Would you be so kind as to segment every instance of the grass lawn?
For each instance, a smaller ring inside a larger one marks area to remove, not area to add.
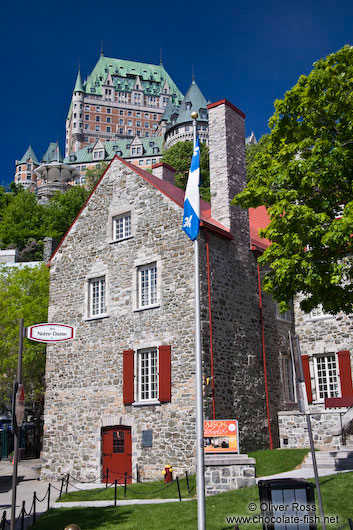
[[[248,456],[256,459],[256,477],[262,477],[277,474],[295,469],[303,460],[309,451],[309,449],[279,449],[275,450],[261,450],[249,453]]]
[[[158,498],[162,499],[173,498],[178,498],[177,482],[175,481],[169,485],[164,484],[164,480],[154,482],[133,484],[127,485],[126,497],[124,497],[124,486],[117,486],[117,499],[153,499]],[[114,500],[114,485],[107,488],[103,487],[99,489],[74,491],[63,495],[60,500],[62,502],[86,501],[93,500]],[[179,479],[180,489],[182,498],[189,498],[196,495],[196,480],[193,474],[189,479],[190,495],[188,492],[186,478]],[[73,481],[72,484],[80,489],[80,484]]]
[[[70,523],[76,523],[84,530],[179,530],[181,524],[184,530],[195,530],[197,526],[197,513],[196,500],[186,502],[156,505],[138,505],[113,508],[80,508],[51,510],[41,517],[31,530],[62,530]],[[248,510],[249,502],[259,504],[257,485],[207,498],[206,505],[207,530],[234,529],[234,524],[227,523],[226,516],[237,515],[252,515],[260,513],[259,508],[253,513]],[[353,517],[352,499],[353,495],[353,472],[323,477],[321,481],[324,508],[326,516],[339,516],[338,524],[331,525],[327,524],[327,528],[335,529],[347,522],[348,517]],[[263,525],[248,523],[239,525],[247,530],[261,530]]]

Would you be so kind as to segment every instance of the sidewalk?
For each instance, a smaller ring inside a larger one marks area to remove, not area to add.
[[[19,515],[22,508],[22,502],[25,501],[25,508],[28,513],[31,509],[34,491],[40,500],[43,498],[47,491],[49,482],[45,481],[39,480],[39,476],[41,464],[39,459],[33,459],[31,460],[23,460],[18,465],[18,472],[16,504],[16,518]],[[0,505],[1,515],[6,510],[6,519],[9,521],[11,517],[12,488],[12,477],[13,467],[11,462],[3,459],[0,463]],[[50,505],[51,507],[58,498],[61,482],[51,482]],[[47,498],[42,502],[36,502],[36,513],[38,516],[47,510]],[[26,523],[25,527],[32,523],[32,515],[25,518]],[[18,524],[15,528],[20,528]]]

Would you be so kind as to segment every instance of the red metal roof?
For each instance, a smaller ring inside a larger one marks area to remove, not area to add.
[[[89,201],[92,195],[115,159],[127,166],[162,193],[182,208],[184,205],[184,198],[185,192],[176,186],[155,176],[148,172],[115,155],[106,170],[93,190],[63,238],[50,260],[49,264],[61,246],[66,236]],[[258,230],[265,227],[269,223],[269,219],[265,207],[260,207],[255,209],[249,208],[249,218],[251,242],[256,248],[263,250],[271,244],[267,239],[261,239],[258,235]],[[211,216],[211,205],[207,202],[201,199],[200,203],[201,219],[201,225],[220,234],[229,239],[234,239],[230,230]]]

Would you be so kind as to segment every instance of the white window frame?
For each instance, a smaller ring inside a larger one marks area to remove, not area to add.
[[[328,398],[339,397],[341,396],[339,369],[338,359],[336,354],[331,352],[332,353],[327,353],[313,356],[314,364],[315,389],[316,397],[316,401],[323,403],[326,397]],[[325,359],[325,382],[327,386],[327,395],[321,397],[320,394],[319,376],[318,371],[318,359]],[[330,388],[329,371],[329,357],[333,357],[335,362],[335,370],[337,390],[335,393],[335,391],[331,392]]]
[[[94,277],[88,279],[88,318],[94,319],[103,317],[107,315],[107,289],[106,274],[101,276]],[[95,298],[93,289],[95,284],[99,283],[98,284],[98,309],[96,313],[94,305],[94,298]],[[101,288],[103,284],[104,288],[102,293]]]
[[[141,349],[136,352],[137,362],[137,391],[135,395],[137,396],[137,403],[146,404],[155,403],[159,403],[159,351],[157,347]],[[142,376],[142,358],[144,357],[146,368],[146,374]],[[143,378],[147,378],[146,386],[147,384],[147,389],[143,390],[142,386]]]
[[[112,241],[121,241],[132,237],[132,219],[131,212],[126,212],[117,216],[113,217],[113,234]],[[117,225],[122,223],[123,234],[121,237],[117,237]]]
[[[138,277],[138,305],[139,309],[145,309],[157,306],[158,294],[157,262],[153,262],[147,265],[143,265],[139,266],[137,271]],[[145,287],[143,287],[143,282],[145,283]],[[147,300],[143,297],[147,296]]]
[[[326,313],[323,312],[323,308],[321,304],[320,304],[310,312],[308,316],[308,320],[312,321],[316,321],[330,319],[335,318],[335,316],[330,314]]]

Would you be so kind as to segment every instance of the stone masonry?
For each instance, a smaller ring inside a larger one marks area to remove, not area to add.
[[[181,230],[182,208],[162,190],[166,187],[178,196],[181,192],[166,181],[160,189],[143,177],[144,173],[116,157],[111,164],[88,202],[66,236],[51,262],[49,321],[65,323],[76,327],[76,340],[47,346],[45,415],[42,476],[57,476],[68,472],[84,480],[91,480],[102,475],[102,428],[119,425],[130,426],[132,435],[132,469],[138,465],[141,479],[160,478],[165,464],[171,464],[178,474],[195,471],[195,406],[193,245]],[[256,260],[255,254],[250,248],[248,213],[230,206],[229,202],[245,183],[244,115],[230,104],[223,101],[209,107],[210,130],[212,222],[203,224],[200,234],[201,327],[204,378],[211,377],[210,321],[213,327],[216,419],[239,419],[241,452],[268,446],[268,435]],[[135,350],[171,344],[171,402],[125,405],[123,401],[123,350]],[[287,349],[286,339],[288,326],[277,319],[275,304],[265,295],[263,299],[271,424],[274,443],[278,444],[277,412],[283,407],[280,362],[280,353]],[[157,303],[150,309],[137,308],[137,272],[139,265],[157,263]],[[94,319],[87,314],[90,278],[106,277],[106,314]],[[112,241],[112,218],[125,212],[131,212],[132,235],[121,241]],[[212,418],[211,385],[204,384],[205,418]],[[211,315],[208,309],[208,280],[206,254],[208,245],[210,258]],[[152,429],[153,439],[152,447],[143,447],[141,433]]]

